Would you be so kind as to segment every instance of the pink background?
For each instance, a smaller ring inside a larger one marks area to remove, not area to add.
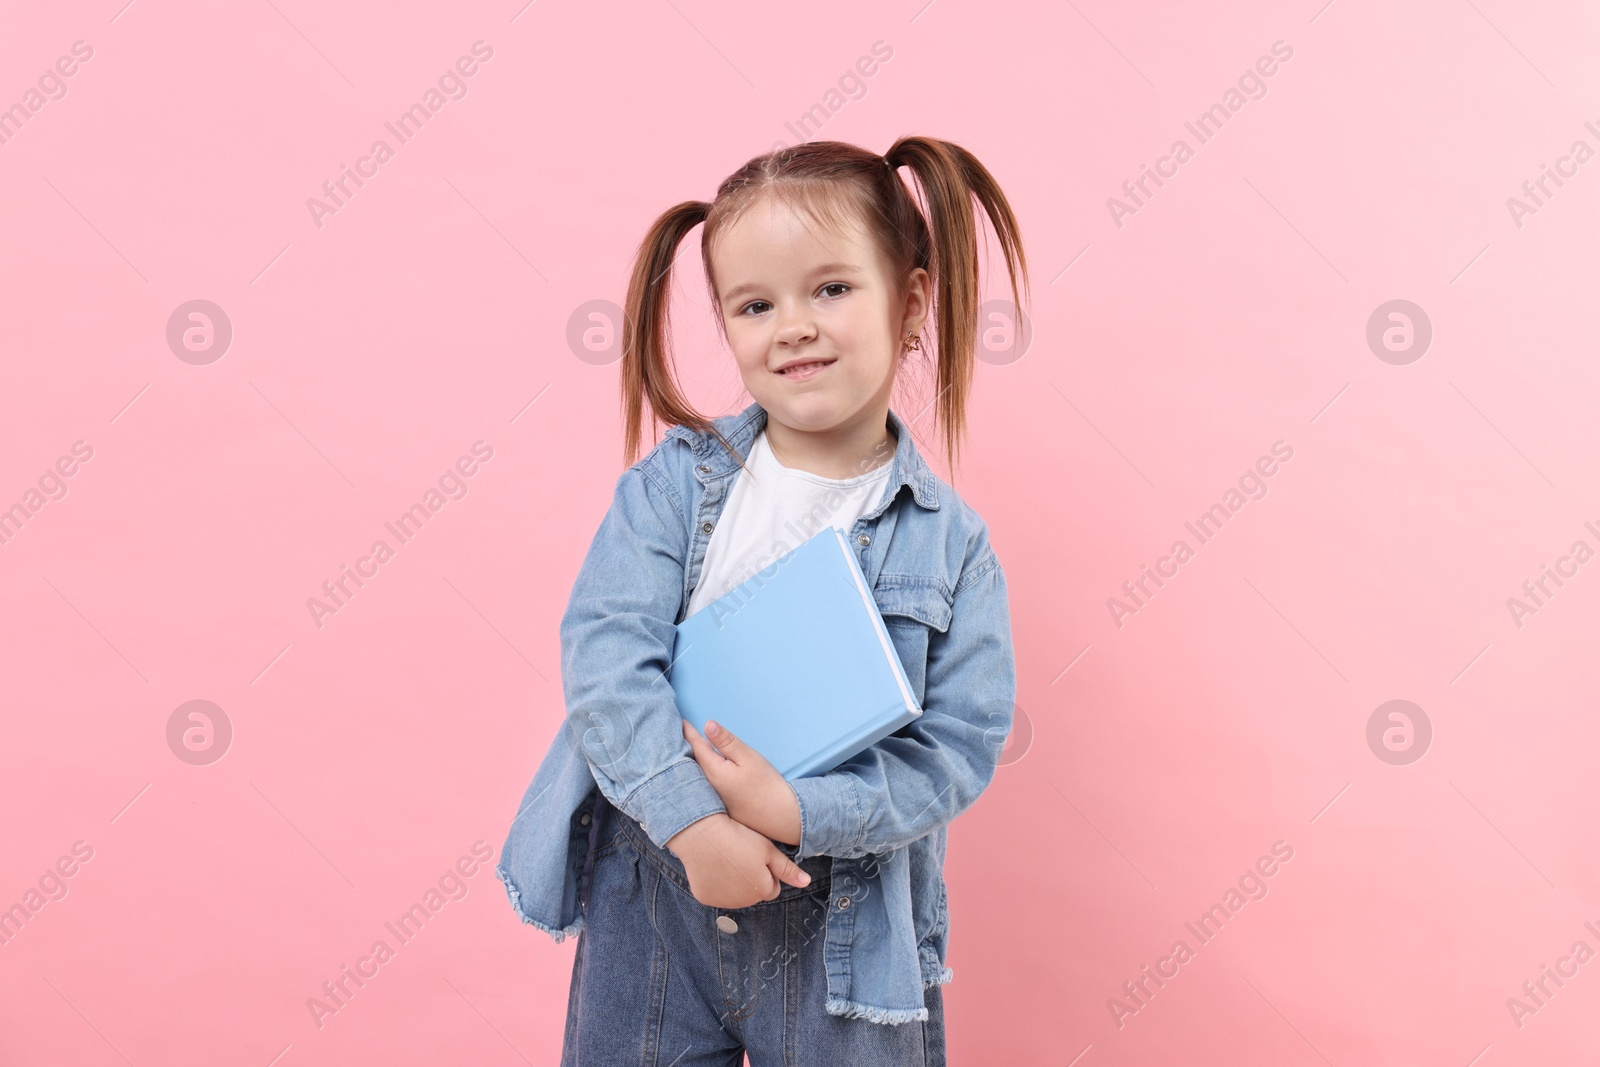
[[[0,951],[0,1063],[554,1063],[573,950],[521,925],[486,867],[320,1029],[307,1004],[480,839],[497,853],[521,793],[561,718],[557,621],[620,467],[617,365],[568,345],[569,319],[586,301],[622,301],[630,257],[652,218],[768,149],[879,40],[894,53],[813,135],[883,149],[913,131],[962,142],[992,169],[1018,210],[1034,280],[1033,345],[1019,360],[980,362],[959,489],[987,520],[1010,583],[1024,741],[1019,732],[991,790],[951,828],[948,1029],[953,1064],[1573,1064],[1600,1055],[1600,961],[1590,961],[1519,1027],[1506,1002],[1600,925],[1595,636],[1600,625],[1600,562],[1591,560],[1518,626],[1506,602],[1579,539],[1600,550],[1594,316],[1598,159],[1517,223],[1506,202],[1600,125],[1600,12],[1584,3],[1072,4],[1050,11],[947,1],[768,8],[720,3],[344,5],[118,1],[10,4],[0,45],[0,105],[17,101],[80,39],[94,54],[1,148],[0,507],[18,503],[78,440],[94,453],[0,550],[1,908],[19,901],[80,840],[93,855]],[[494,450],[466,487],[319,629],[306,605],[450,467],[480,439]],[[679,353],[701,410],[721,415],[749,402],[701,302],[696,248],[686,245]],[[1418,704],[1434,730],[1422,759],[1395,766],[1368,748],[1368,717],[1393,698]],[[168,747],[168,719],[191,699],[220,706],[234,732],[223,759],[191,766]],[[221,306],[234,332],[223,358],[197,366],[168,347],[168,317],[194,298]],[[1425,310],[1434,339],[1413,363],[1380,360],[1365,338],[1373,309],[1400,298]],[[479,39],[494,53],[407,145],[383,130]],[[1280,439],[1294,454],[1207,545],[1184,530]],[[1207,945],[1185,930],[1280,840],[1294,855]],[[1278,40],[1294,53],[1207,144],[1185,130]],[[396,154],[319,228],[305,203],[383,136]],[[1119,628],[1106,603],[1182,537],[1195,555]],[[1181,137],[1195,155],[1118,227],[1106,202]],[[1107,1002],[1183,938],[1195,956],[1119,1027]],[[924,454],[946,478],[928,416],[916,424]]]

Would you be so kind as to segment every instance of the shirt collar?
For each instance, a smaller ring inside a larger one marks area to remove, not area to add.
[[[910,486],[915,503],[927,510],[937,510],[940,506],[937,478],[924,462],[908,427],[891,407],[888,411],[889,425],[896,438],[896,448],[891,462],[888,483],[881,503],[872,513],[880,512],[898,495],[900,485]],[[697,457],[697,473],[704,479],[719,477],[738,469],[738,465],[711,433],[699,434],[687,427],[679,425],[667,430],[667,436],[681,437],[690,443]],[[756,436],[766,425],[767,413],[758,402],[753,402],[740,413],[714,419],[713,423],[743,459],[747,459]]]

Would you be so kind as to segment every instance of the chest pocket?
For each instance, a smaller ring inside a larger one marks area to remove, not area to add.
[[[922,705],[925,693],[927,657],[930,640],[934,632],[947,632],[952,616],[952,596],[939,578],[913,575],[880,574],[873,590],[874,598],[891,640],[894,644],[917,702]]]

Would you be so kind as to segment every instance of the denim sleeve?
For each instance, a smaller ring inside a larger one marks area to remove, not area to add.
[[[604,797],[641,824],[650,838],[661,846],[692,822],[727,809],[692,756],[683,735],[674,692],[664,673],[669,666],[683,586],[688,523],[675,494],[656,466],[659,450],[623,473],[616,483],[613,501],[588,549],[560,624],[562,680],[568,716],[562,733],[583,754]]]
[[[946,632],[930,632],[923,712],[913,723],[826,774],[791,781],[801,809],[801,838],[796,858],[818,855],[852,858],[889,852],[944,826],[973,803],[993,777],[1013,714],[1016,682],[1006,582],[998,561],[986,541],[978,563],[966,571],[954,590],[951,620]]]

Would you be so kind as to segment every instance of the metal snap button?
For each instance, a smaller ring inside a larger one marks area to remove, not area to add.
[[[708,521],[703,523],[701,528],[702,532],[708,534],[712,533],[714,527],[712,522]]]
[[[738,924],[734,919],[727,915],[722,915],[717,917],[716,922],[717,927],[725,934],[735,934],[738,930]]]
[[[847,897],[840,897],[837,902],[837,905],[840,910],[845,910],[849,908],[850,904],[850,898],[846,896]]]
[[[860,545],[865,546],[869,545],[871,540],[870,535],[863,534],[858,536],[857,540]]]
[[[592,822],[590,813],[585,813],[580,816],[579,821],[581,825],[587,826]]]
[[[709,474],[711,471],[711,466],[703,464],[698,466],[697,470],[703,474]]]

